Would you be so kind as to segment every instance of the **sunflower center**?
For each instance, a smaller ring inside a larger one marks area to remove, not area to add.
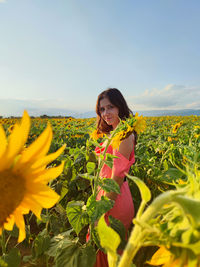
[[[25,190],[25,181],[23,177],[19,175],[13,174],[10,170],[7,170],[0,172],[0,228],[4,226],[3,225],[7,220],[7,219],[15,210],[21,202],[24,196]]]

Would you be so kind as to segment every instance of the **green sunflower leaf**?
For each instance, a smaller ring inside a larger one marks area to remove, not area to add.
[[[82,228],[89,223],[89,219],[86,210],[86,206],[85,206],[83,201],[72,201],[68,203],[66,210],[68,218],[69,221],[76,233],[78,235]]]

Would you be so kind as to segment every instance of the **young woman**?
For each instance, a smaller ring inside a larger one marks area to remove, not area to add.
[[[113,149],[111,145],[108,147],[107,152],[114,155],[118,157],[113,159],[113,165],[112,169],[105,164],[101,170],[100,176],[106,178],[110,178],[114,180],[119,184],[120,188],[120,195],[113,192],[105,192],[101,189],[97,197],[97,200],[100,200],[103,195],[115,201],[114,207],[105,214],[105,219],[108,224],[108,216],[110,215],[119,220],[123,223],[127,231],[131,224],[132,220],[134,216],[134,207],[128,183],[125,179],[125,173],[128,173],[130,167],[135,161],[134,152],[134,148],[136,141],[136,137],[132,134],[121,142],[118,150]],[[96,106],[97,120],[97,129],[99,133],[104,133],[108,134],[117,127],[120,120],[118,119],[126,119],[132,113],[127,104],[123,96],[119,90],[115,88],[110,88],[102,92],[98,97]],[[95,267],[108,267],[107,256],[102,251],[98,251],[97,255]],[[96,154],[99,155],[101,154],[106,144],[102,143],[103,149],[96,148]]]

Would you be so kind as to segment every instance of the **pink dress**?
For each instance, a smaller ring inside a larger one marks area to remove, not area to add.
[[[128,183],[126,180],[122,185],[120,189],[121,193],[117,197],[114,205],[112,209],[108,211],[105,215],[105,219],[108,224],[108,216],[110,215],[119,220],[123,223],[127,232],[134,217],[134,207],[132,198]],[[112,169],[105,164],[103,166],[99,175],[104,178],[111,178],[112,174],[123,179],[124,179],[126,173],[128,173],[131,166],[135,161],[134,148],[131,154],[129,160],[125,157],[118,151],[109,146],[106,152],[114,155],[118,157],[113,159],[113,167]],[[108,267],[107,255],[100,251],[97,254],[95,267]],[[105,193],[103,189],[101,189],[97,197],[97,200],[100,200]],[[98,156],[106,148],[100,148],[96,147],[95,151]]]

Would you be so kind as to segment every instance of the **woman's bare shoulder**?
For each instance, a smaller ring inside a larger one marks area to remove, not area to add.
[[[130,136],[123,140],[122,141],[120,144],[119,148],[119,152],[128,159],[130,158],[130,155],[133,149],[134,145],[134,135],[130,135]]]

